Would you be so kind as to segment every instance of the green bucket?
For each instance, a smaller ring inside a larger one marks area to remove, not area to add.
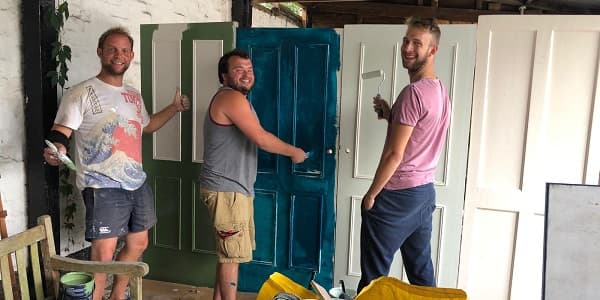
[[[69,272],[60,277],[60,282],[63,293],[63,299],[90,299],[93,292],[94,286],[94,279],[92,274],[84,272]]]

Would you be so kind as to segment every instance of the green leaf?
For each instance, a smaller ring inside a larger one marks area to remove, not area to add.
[[[69,17],[69,15],[68,2],[64,2],[60,5],[63,6],[64,6],[63,13],[65,17],[65,19],[66,21]]]
[[[72,195],[73,193],[73,186],[69,183],[65,184],[60,184],[59,187],[59,192],[61,196],[68,197]]]
[[[62,77],[65,77],[68,70],[68,68],[66,64],[64,64],[64,60],[62,64],[61,62],[59,69],[61,78]]]
[[[59,47],[53,47],[51,52],[51,56],[56,59],[56,58],[59,54],[61,48]]]
[[[77,206],[76,203],[73,202],[71,203],[65,207],[65,213],[69,215],[70,216],[77,210]]]
[[[52,76],[51,79],[51,85],[55,87],[57,85],[58,81],[58,80],[57,76]]]
[[[59,171],[59,176],[64,178],[68,180],[68,179],[70,175],[70,169],[68,168],[60,168]]]
[[[55,13],[53,11],[50,15],[49,13],[49,21],[53,29],[57,32],[61,31],[60,30],[59,16]]]
[[[59,5],[57,10],[62,14],[63,14],[65,9],[68,9],[68,5],[67,2],[64,2]]]
[[[71,49],[68,45],[64,45],[63,48],[63,52],[66,58],[70,61],[71,61],[71,53],[72,53]]]
[[[54,70],[50,70],[52,71],[48,71],[48,74],[47,72],[46,77],[50,78],[55,77],[57,76],[57,72]]]

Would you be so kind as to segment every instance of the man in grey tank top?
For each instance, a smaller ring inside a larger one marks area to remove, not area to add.
[[[201,199],[207,207],[215,228],[216,249],[218,260],[213,296],[213,300],[236,299],[239,263],[249,262],[252,258],[252,250],[255,249],[253,207],[254,187],[257,171],[257,147],[265,151],[290,157],[293,163],[302,163],[307,156],[303,150],[286,143],[262,128],[247,95],[254,83],[253,67],[248,53],[236,49],[222,56],[218,65],[219,82],[223,85],[216,93],[210,103],[204,125],[204,162],[199,178],[201,189]]]

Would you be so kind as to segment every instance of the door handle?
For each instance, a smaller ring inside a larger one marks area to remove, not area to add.
[[[326,152],[329,156],[330,155],[333,154],[333,150],[330,148],[331,149],[327,149]]]

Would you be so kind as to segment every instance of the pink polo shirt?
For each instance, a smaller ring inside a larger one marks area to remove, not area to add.
[[[444,144],[449,124],[451,110],[449,97],[445,88],[439,79],[428,79],[424,78],[408,85],[401,91],[392,108],[390,123],[397,123],[414,127],[412,134],[407,144],[401,164],[383,188],[394,190],[409,188],[429,183],[434,181],[436,168],[441,151]],[[389,127],[386,140],[390,137]]]

